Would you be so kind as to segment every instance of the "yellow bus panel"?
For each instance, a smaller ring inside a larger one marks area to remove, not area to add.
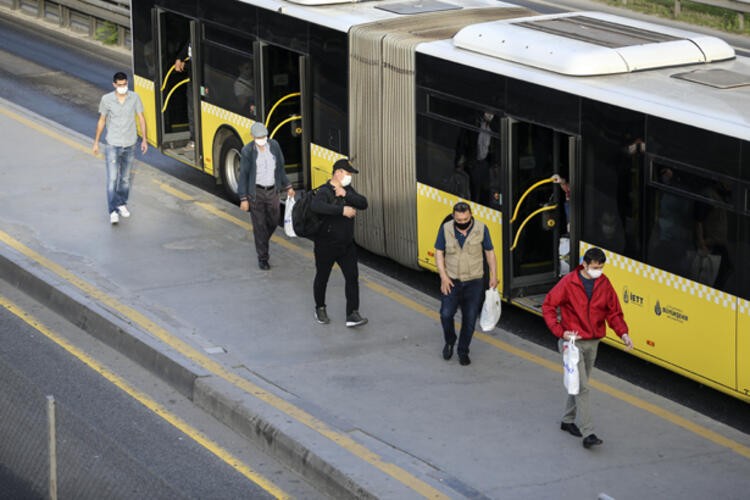
[[[701,284],[647,265],[637,261],[605,250],[607,257],[605,272],[618,293],[636,350],[636,354],[671,369],[680,369],[685,373],[705,379],[724,388],[736,389],[737,298]],[[610,329],[608,339],[612,345],[623,347],[621,342]],[[581,255],[592,245],[581,243]]]
[[[449,193],[421,183],[417,183],[417,216],[418,238],[418,261],[420,266],[437,272],[434,249],[437,232],[446,216],[451,215],[453,206],[460,201],[465,201],[470,205],[473,216],[488,226],[494,248],[497,261],[498,289],[502,290],[502,213],[487,207],[461,198]]]
[[[214,139],[220,128],[227,126],[231,127],[240,137],[243,144],[246,144],[252,140],[250,132],[250,127],[255,121],[241,115],[229,111],[209,103],[202,101],[201,106],[201,136],[204,155],[204,168],[205,172],[213,175],[215,171],[213,153]]]
[[[311,170],[311,187],[316,188],[329,180],[332,174],[331,170],[333,165],[338,159],[346,158],[346,156],[336,152],[314,144],[310,144]]]
[[[144,107],[144,116],[147,128],[147,139],[150,144],[156,146],[157,142],[156,105],[154,90],[154,85],[153,81],[134,75],[133,82],[135,92],[139,95]]]
[[[744,394],[747,399],[750,399],[750,301],[739,298],[738,303],[737,328],[737,391]]]

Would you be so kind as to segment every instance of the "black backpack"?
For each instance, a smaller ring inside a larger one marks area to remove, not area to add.
[[[319,188],[305,192],[295,203],[292,209],[292,223],[294,231],[297,236],[313,238],[320,228],[323,221],[322,216],[313,212],[311,208],[312,201],[316,194]]]

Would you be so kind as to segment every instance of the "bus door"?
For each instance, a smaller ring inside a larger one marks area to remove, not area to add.
[[[539,125],[510,119],[506,127],[508,136],[507,161],[508,210],[504,211],[505,242],[504,269],[505,295],[521,307],[539,312],[546,294],[569,269],[570,249],[573,249],[566,212],[566,193],[553,179],[556,174],[567,181],[571,180],[576,159],[576,137]]]
[[[156,36],[159,46],[158,50],[159,62],[156,82],[160,87],[155,91],[157,111],[158,143],[164,153],[190,165],[201,166],[201,159],[199,154],[201,150],[200,137],[200,65],[198,27],[197,22],[176,13],[154,9]],[[175,67],[175,62],[178,57],[186,57],[185,67],[180,72]]]
[[[286,173],[291,183],[296,187],[306,185],[309,168],[309,127],[307,121],[309,114],[305,112],[306,80],[306,57],[297,53],[277,46],[264,44],[259,42],[255,52],[262,55],[255,61],[261,67],[255,71],[261,75],[260,81],[259,100],[261,104],[260,115],[269,131],[269,136],[278,141],[284,154]]]

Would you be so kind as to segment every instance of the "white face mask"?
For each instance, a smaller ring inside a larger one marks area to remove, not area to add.
[[[116,87],[116,92],[121,95],[124,95],[128,92],[128,88],[126,87]]]
[[[261,138],[255,139],[255,143],[259,146],[264,147],[267,143],[267,137],[265,137]]]
[[[348,186],[351,184],[352,180],[352,176],[350,175],[345,175],[342,179],[341,181],[341,185],[344,187]]]
[[[597,279],[601,277],[603,273],[603,270],[599,269],[588,269],[587,272],[591,279]]]

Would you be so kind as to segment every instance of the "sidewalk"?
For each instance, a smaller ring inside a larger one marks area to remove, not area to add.
[[[247,215],[237,208],[138,162],[131,200],[132,217],[110,227],[105,200],[103,161],[89,154],[91,141],[0,99],[0,125],[4,132],[0,166],[0,277],[24,289],[167,380],[228,425],[261,442],[332,495],[387,498],[596,498],[601,492],[616,498],[744,498],[750,489],[750,437],[604,373],[595,371],[592,413],[604,445],[594,450],[583,450],[580,440],[558,430],[564,395],[558,355],[499,330],[475,336],[469,368],[441,360],[442,336],[437,314],[438,302],[361,265],[361,311],[371,322],[360,329],[345,329],[343,278],[334,270],[328,291],[330,325],[317,325],[313,319],[311,242],[303,239],[287,240],[279,229],[271,243],[271,272],[258,271]]]

